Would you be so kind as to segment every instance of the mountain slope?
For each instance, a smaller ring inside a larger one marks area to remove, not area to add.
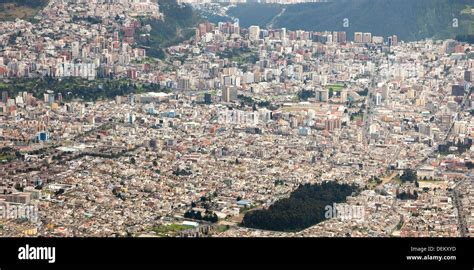
[[[195,27],[201,19],[198,13],[188,5],[181,5],[177,4],[176,0],[157,0],[160,6],[160,10],[164,16],[164,20],[150,19],[145,18],[141,19],[141,25],[150,25],[152,29],[148,36],[143,36],[141,32],[137,32],[137,40],[140,45],[147,48],[147,55],[154,57],[163,58],[164,56],[163,48],[176,44],[191,37],[195,32]]]
[[[348,37],[352,38],[355,31],[370,32],[374,35],[386,36],[396,34],[402,39],[408,41],[430,38],[453,38],[459,34],[474,34],[474,16],[469,11],[468,5],[474,6],[473,0],[336,0],[326,3],[315,3],[288,5],[284,13],[275,20],[274,27],[285,27],[291,30],[301,29],[305,30],[320,31],[328,30],[333,31],[348,31]],[[244,4],[232,8],[227,12],[230,16],[239,18],[243,27],[253,24],[264,26],[273,19],[272,15],[280,12],[283,7],[276,9],[275,5],[255,4]],[[343,18],[349,19],[349,28],[343,28]],[[459,28],[452,27],[453,18],[458,18]]]
[[[48,0],[0,0],[0,21],[9,20],[15,20],[16,18],[25,19],[31,19],[42,8],[48,3]]]

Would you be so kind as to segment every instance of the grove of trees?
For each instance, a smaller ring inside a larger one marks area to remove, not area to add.
[[[341,184],[332,181],[318,184],[306,184],[299,186],[296,190],[291,193],[290,197],[282,199],[276,202],[267,209],[257,210],[247,212],[244,217],[241,225],[245,227],[278,231],[299,231],[319,223],[325,220],[325,206],[346,201],[346,197],[360,190],[355,185]]]

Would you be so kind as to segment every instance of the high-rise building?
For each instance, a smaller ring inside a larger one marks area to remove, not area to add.
[[[190,90],[191,86],[190,88],[190,79],[188,78],[181,78],[179,79],[178,80],[178,89],[183,90]]]
[[[224,87],[224,88],[222,91],[222,100],[225,102],[231,102],[237,99],[237,89],[236,91],[235,87]]]
[[[125,117],[125,122],[129,124],[133,124],[134,123],[136,118],[134,114],[132,113],[127,113]]]
[[[324,123],[325,125],[325,129],[329,131],[331,131],[335,129],[340,129],[341,127],[341,119],[337,117],[330,117],[326,119],[325,119]]]
[[[137,79],[137,70],[134,68],[129,68],[127,71],[127,77],[133,80]]]
[[[363,41],[363,36],[362,32],[355,32],[354,35],[354,42],[357,43],[362,43]]]
[[[8,99],[8,92],[6,91],[2,91],[1,100],[3,103],[6,103]]]
[[[337,42],[340,44],[345,44],[347,42],[346,33],[347,32],[342,31],[341,32],[337,32]]]
[[[386,86],[383,86],[381,94],[383,99],[387,99],[389,97],[390,89],[388,85],[384,85]]]
[[[472,71],[470,70],[465,70],[464,75],[464,80],[468,82],[472,82]]]
[[[363,33],[363,35],[362,42],[365,43],[372,43],[372,38],[371,33]]]
[[[76,42],[72,42],[71,47],[72,57],[75,58],[79,57],[80,53],[80,45],[78,41],[74,41]]]
[[[452,88],[451,95],[456,96],[464,96],[465,88],[463,85],[452,85]]]
[[[427,136],[431,136],[432,135],[432,131],[431,126],[429,123],[420,123],[419,126],[419,133],[423,134]]]
[[[320,89],[315,92],[315,99],[320,102],[327,102],[329,98],[329,91],[326,89]]]
[[[258,26],[254,26],[254,25],[249,27],[249,40],[253,42],[258,41],[260,36],[260,27]]]
[[[129,94],[128,97],[128,101],[131,106],[134,106],[135,104],[135,95],[133,94]]]
[[[344,103],[348,101],[348,91],[346,90],[342,90],[340,94],[341,102]]]
[[[375,98],[375,103],[377,106],[381,104],[382,102],[382,95],[380,93],[376,93]]]
[[[207,104],[211,104],[212,102],[212,97],[210,93],[205,93],[204,96],[204,103]]]
[[[393,35],[392,38],[393,46],[397,46],[398,44],[398,39],[397,35]]]
[[[453,130],[454,134],[459,135],[461,135],[466,134],[467,130],[467,122],[465,121],[457,121],[454,123]]]

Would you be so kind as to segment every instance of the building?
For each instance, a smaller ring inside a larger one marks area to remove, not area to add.
[[[467,82],[472,82],[473,75],[472,77],[472,71],[470,70],[465,70],[464,75],[464,80]]]
[[[326,89],[319,89],[315,91],[315,99],[320,102],[327,102],[329,99],[329,91]]]
[[[376,93],[375,98],[375,105],[381,105],[382,101],[382,95],[380,93]]]
[[[260,36],[260,27],[258,26],[250,26],[249,29],[249,40],[253,42],[258,41]]]
[[[134,114],[132,113],[127,113],[125,117],[125,123],[132,124],[135,122],[136,118]]]
[[[207,104],[211,104],[212,102],[212,95],[209,93],[205,93],[204,96],[204,103]]]
[[[464,96],[465,90],[464,91],[464,86],[462,85],[452,85],[452,89],[451,94],[454,96]]]
[[[354,42],[357,43],[362,43],[363,41],[363,36],[362,32],[355,32],[354,35]]]
[[[337,32],[337,42],[340,44],[345,44],[347,41],[346,32],[342,31],[341,32]]]
[[[391,46],[397,46],[398,44],[398,37],[395,35],[391,35],[393,36],[388,37],[388,45]]]
[[[231,102],[237,100],[237,91],[235,87],[225,87],[222,91],[222,101],[225,102]]]
[[[136,80],[137,78],[137,70],[134,68],[129,68],[127,71],[127,76],[129,79]]]
[[[384,40],[385,39],[381,36],[373,36],[372,38],[372,42],[376,44],[383,44]]]
[[[330,117],[326,119],[325,118],[324,125],[325,123],[325,128],[327,131],[331,131],[336,129],[340,129],[341,127],[341,119],[337,117]]]
[[[457,135],[463,135],[467,133],[467,122],[465,121],[456,121],[454,124],[453,129],[453,133]]]
[[[372,43],[372,38],[371,33],[363,33],[363,35],[362,42],[365,43]]]

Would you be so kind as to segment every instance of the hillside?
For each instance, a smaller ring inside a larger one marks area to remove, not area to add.
[[[259,4],[243,4],[229,9],[228,16],[239,18],[242,26],[247,27],[253,24],[264,26],[268,25],[273,19],[273,27],[285,27],[291,30],[299,29],[317,31],[329,30],[334,31],[347,31],[349,39],[353,39],[353,33],[359,31],[385,36],[396,34],[402,39],[408,41],[418,40],[426,38],[453,38],[457,35],[474,34],[474,19],[469,6],[474,7],[472,0],[336,0],[326,3],[314,3],[290,5],[283,11],[284,6]],[[343,28],[343,18],[349,18],[349,28]],[[458,18],[459,28],[452,28],[453,18]]]
[[[36,15],[36,13],[48,3],[48,0],[0,0],[0,21],[5,20],[15,20],[16,18],[25,19],[30,19]]]
[[[253,25],[258,25],[263,27],[270,23],[272,19],[276,16],[283,10],[284,6],[276,4],[263,4],[251,3],[249,4],[245,4],[229,9],[228,14],[229,15],[235,18],[239,18],[241,26],[246,27]]]
[[[142,25],[150,25],[152,29],[148,36],[143,36],[141,31],[137,33],[138,44],[147,48],[147,55],[154,57],[163,58],[164,56],[163,48],[176,44],[191,37],[195,32],[195,27],[201,19],[198,13],[193,10],[191,6],[177,4],[176,0],[157,0],[160,5],[160,10],[164,16],[164,20],[160,20],[144,18],[140,20]]]

